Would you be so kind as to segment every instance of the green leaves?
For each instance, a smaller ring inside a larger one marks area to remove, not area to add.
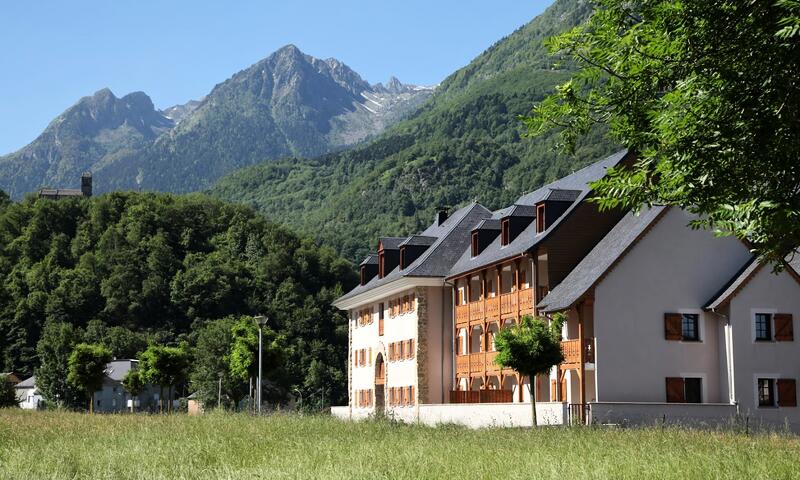
[[[607,125],[613,138],[639,155],[637,164],[610,172],[608,177],[594,184],[595,200],[603,208],[623,207],[636,209],[644,205],[665,204],[685,208],[701,217],[694,225],[748,240],[760,258],[777,266],[800,245],[800,225],[795,221],[800,211],[800,71],[799,1],[791,0],[772,2],[683,2],[672,0],[597,0],[595,13],[586,23],[548,42],[554,55],[572,57],[582,69],[536,106],[525,122],[531,135],[541,136],[558,130],[562,145],[568,152],[593,124]]]
[[[547,374],[554,365],[559,364],[564,360],[561,348],[561,332],[562,318],[558,317],[550,323],[545,319],[524,316],[518,324],[502,328],[495,338],[495,344],[498,352],[495,361],[498,365],[504,368],[510,368],[532,378],[541,374]]]
[[[67,382],[87,397],[91,398],[94,393],[102,387],[106,366],[113,358],[110,350],[100,345],[81,343],[74,347],[68,359],[68,369]]]

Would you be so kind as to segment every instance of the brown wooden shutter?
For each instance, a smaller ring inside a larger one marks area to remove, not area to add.
[[[557,382],[556,380],[551,380],[551,391],[550,400],[555,403],[558,399]]]
[[[415,405],[416,404],[415,393],[415,388],[416,387],[412,386],[410,388],[410,403],[411,405]]]
[[[793,318],[792,314],[778,313],[774,315],[775,335],[775,341],[793,341]]]
[[[788,379],[780,378],[782,379],[777,379],[778,405],[782,407],[797,407],[796,388],[796,383],[794,379]]]
[[[666,340],[682,340],[682,315],[677,313],[664,313],[665,335]]]
[[[409,359],[413,359],[415,356],[415,352],[414,339],[410,339],[409,342],[409,353],[408,357]]]
[[[684,379],[679,377],[666,377],[666,401],[670,403],[685,403],[684,386]]]
[[[368,359],[368,365],[372,366],[372,349],[370,346],[369,350]]]

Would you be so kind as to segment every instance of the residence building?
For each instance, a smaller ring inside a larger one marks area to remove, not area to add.
[[[55,199],[79,197],[92,197],[92,174],[88,172],[81,175],[81,185],[80,189],[48,188],[44,188],[40,189],[38,194],[39,198]]]
[[[796,380],[800,375],[800,349],[794,344],[794,318],[800,315],[800,279],[795,266],[788,263],[777,273],[759,264],[743,241],[688,226],[695,217],[680,209],[655,206],[637,213],[612,210],[601,211],[589,200],[591,183],[603,177],[610,167],[629,165],[635,158],[624,150],[518,198],[514,205],[492,212],[475,203],[458,211],[451,224],[434,225],[418,236],[380,239],[377,252],[361,262],[361,284],[333,304],[350,315],[349,405],[332,409],[338,417],[359,418],[380,412],[423,423],[455,422],[470,425],[530,425],[530,391],[536,397],[540,422],[650,423],[657,420],[720,423],[737,416],[749,416],[756,422],[800,428],[800,414],[796,405]],[[529,314],[548,318],[563,312],[562,349],[566,360],[547,374],[531,380],[495,364],[494,335]],[[435,269],[417,270],[421,264],[436,265]]]

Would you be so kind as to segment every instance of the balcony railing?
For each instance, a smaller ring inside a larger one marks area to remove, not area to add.
[[[456,322],[459,324],[468,322],[470,317],[469,314],[469,303],[464,305],[457,305],[455,310]]]
[[[485,310],[486,317],[496,317],[499,315],[500,307],[500,298],[498,297],[486,298],[486,312]]]
[[[533,296],[532,289],[528,288],[520,291],[519,294],[519,309],[522,311],[533,310]]]
[[[490,372],[495,372],[500,370],[500,366],[494,362],[498,352],[494,351],[473,353],[466,355],[456,355],[456,370],[458,374],[481,373],[485,371]]]
[[[564,364],[579,364],[581,351],[580,342],[577,338],[572,340],[565,340],[561,342],[564,356]],[[587,363],[594,363],[594,338],[585,338],[583,347],[584,349],[584,361]]]
[[[510,293],[502,294],[500,298],[501,300],[501,314],[503,315],[516,313],[517,299],[517,292],[512,292]]]
[[[450,403],[511,403],[513,400],[513,390],[477,390],[473,391],[450,391]]]
[[[457,373],[461,374],[465,374],[469,373],[469,369],[470,363],[469,355],[456,355],[456,365]]]
[[[470,321],[478,321],[483,320],[484,314],[483,301],[477,301],[469,303],[469,317]]]

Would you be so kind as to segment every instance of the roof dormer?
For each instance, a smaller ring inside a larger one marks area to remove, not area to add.
[[[581,190],[551,189],[546,196],[536,204],[536,234],[541,233],[548,229],[579,197],[581,193]]]
[[[360,268],[360,284],[364,285],[367,283],[378,274],[379,260],[377,254],[370,254],[363,260],[359,266]]]
[[[399,251],[399,260],[400,270],[404,269],[410,265],[426,251],[437,239],[436,237],[417,235],[415,235],[408,238],[400,244]]]
[[[500,221],[501,246],[505,246],[511,243],[531,224],[535,217],[536,213],[535,207],[530,205],[523,205],[515,204],[506,212]]]
[[[479,255],[487,246],[491,244],[494,240],[501,232],[501,222],[497,219],[484,219],[471,231],[471,256],[474,257]]]
[[[379,278],[383,278],[398,266],[400,262],[400,246],[406,239],[406,237],[380,237],[378,245],[378,274]]]

